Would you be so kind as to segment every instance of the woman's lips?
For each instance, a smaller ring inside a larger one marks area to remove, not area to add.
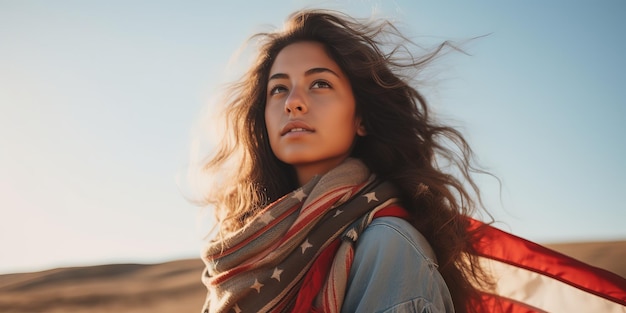
[[[314,132],[314,129],[309,125],[305,122],[300,120],[294,120],[286,123],[281,130],[280,135],[283,136],[289,133],[298,132]]]

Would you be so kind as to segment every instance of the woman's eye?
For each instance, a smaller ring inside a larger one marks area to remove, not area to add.
[[[330,88],[331,86],[327,82],[323,81],[316,81],[312,84],[311,88]]]
[[[278,94],[279,93],[283,92],[287,90],[284,86],[278,85],[280,86],[276,86],[270,89],[270,95]]]

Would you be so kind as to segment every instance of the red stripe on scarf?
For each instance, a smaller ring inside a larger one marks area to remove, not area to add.
[[[246,245],[250,242],[256,239],[261,235],[266,232],[267,229],[271,229],[274,225],[280,222],[300,208],[300,204],[298,203],[293,206],[279,216],[274,218],[273,220],[261,229],[253,236],[251,236],[245,240],[216,254],[209,255],[205,256],[210,259],[214,259],[223,257],[237,251],[242,247]]]
[[[376,218],[385,216],[396,217],[401,218],[407,220],[409,219],[410,215],[404,208],[396,204],[392,204],[382,209],[376,213],[374,214],[373,218]]]
[[[302,285],[297,297],[295,305],[292,312],[296,313],[303,312],[317,312],[313,306],[313,301],[323,286],[333,261],[335,255],[341,243],[341,239],[335,239],[317,258],[303,280]]]
[[[301,231],[303,227],[311,223],[312,220],[318,217],[320,212],[326,211],[330,206],[335,205],[335,202],[345,196],[349,189],[351,194],[363,187],[365,183],[354,186],[342,187],[331,191],[307,205],[310,209],[305,212],[301,212],[299,218],[285,235],[281,243],[286,241],[293,236]]]
[[[314,214],[316,213],[323,212],[333,205],[332,204],[345,195],[338,192],[331,198],[322,198],[321,200],[313,202],[308,206],[311,207],[318,205],[318,203],[323,203],[310,212],[300,212],[301,219],[295,222],[287,232],[281,241],[281,243],[287,241],[301,231],[303,227],[310,224],[319,214]]]

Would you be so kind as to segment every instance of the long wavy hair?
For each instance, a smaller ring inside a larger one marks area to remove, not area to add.
[[[269,71],[278,53],[286,46],[296,42],[311,41],[322,43],[330,57],[337,63],[350,80],[356,102],[356,113],[362,120],[368,135],[357,138],[351,155],[361,160],[380,178],[391,182],[398,188],[404,205],[412,217],[411,223],[426,237],[436,253],[440,271],[451,293],[457,312],[473,311],[480,302],[480,294],[470,281],[479,281],[488,285],[488,278],[481,269],[473,253],[472,243],[475,237],[468,229],[467,217],[480,207],[480,194],[471,174],[478,171],[473,165],[472,150],[460,132],[435,120],[431,115],[426,100],[416,87],[415,75],[443,51],[455,47],[445,42],[418,57],[410,53],[412,44],[392,23],[386,20],[367,21],[355,19],[338,12],[317,10],[304,10],[292,14],[288,19],[283,30],[258,34],[252,37],[259,42],[258,56],[255,63],[241,79],[230,86],[224,99],[228,134],[204,165],[205,172],[219,178],[217,183],[206,191],[205,202],[216,209],[220,231],[227,233],[238,229],[259,209],[298,187],[298,182],[293,168],[277,159],[270,148],[264,117]]]

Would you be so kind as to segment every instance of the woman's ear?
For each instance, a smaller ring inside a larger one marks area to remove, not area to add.
[[[358,135],[362,137],[367,135],[367,131],[366,131],[365,127],[362,122],[359,122],[359,124],[357,130],[357,135]]]

